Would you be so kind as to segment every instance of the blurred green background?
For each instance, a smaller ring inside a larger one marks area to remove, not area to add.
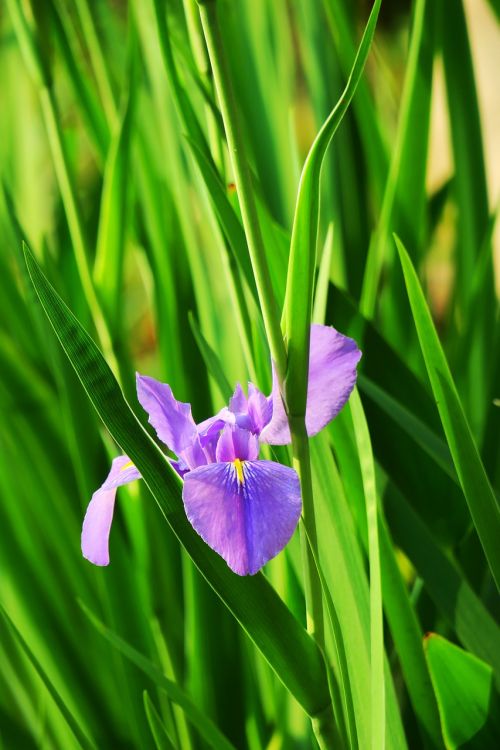
[[[191,402],[198,422],[225,403],[226,385],[251,379],[268,393],[271,381],[267,343],[249,275],[236,193],[196,4],[193,0],[108,2],[81,0],[5,0],[0,9],[0,601],[18,631],[0,617],[0,748],[69,748],[86,745],[75,726],[99,748],[206,747],[208,740],[190,713],[162,688],[158,670],[182,688],[238,749],[315,747],[306,715],[179,546],[144,487],[134,485],[119,490],[109,569],[96,569],[81,558],[79,537],[84,510],[117,451],[85,396],[36,299],[22,258],[22,240],[27,241],[54,287],[100,345],[136,414],[146,423],[134,395],[135,370],[169,383],[178,399]],[[384,1],[367,67],[352,104],[328,152],[323,169],[318,257],[323,296],[316,298],[315,317],[358,339],[364,353],[360,386],[376,461],[379,496],[384,508],[381,560],[386,627],[388,748],[464,746],[448,725],[450,704],[475,705],[476,696],[455,694],[474,682],[466,670],[448,703],[436,665],[432,692],[420,636],[433,630],[470,653],[450,657],[459,674],[464,658],[480,658],[498,682],[498,598],[460,486],[427,377],[392,233],[400,235],[418,271],[476,443],[495,493],[500,487],[500,350],[498,316],[500,241],[496,212],[500,186],[500,32],[497,0]],[[339,0],[219,0],[219,15],[244,128],[275,296],[283,305],[290,234],[301,167],[316,133],[341,93],[371,4]],[[362,472],[349,408],[313,445],[313,469],[318,502],[322,503],[321,557],[344,633],[358,721],[359,748],[369,747],[369,644],[367,549]],[[305,619],[299,540],[294,538],[285,554],[269,564],[266,574],[297,619]],[[148,660],[148,669],[138,667],[85,615],[82,604]],[[422,710],[416,685],[431,691],[432,706]],[[490,692],[478,699],[486,728]],[[418,667],[411,664],[415,646],[421,650]],[[490,747],[487,734],[475,746]]]

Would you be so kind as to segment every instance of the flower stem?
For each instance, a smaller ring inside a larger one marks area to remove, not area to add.
[[[303,565],[306,574],[305,579],[307,614],[307,630],[315,639],[320,647],[324,650],[324,624],[321,583],[317,574],[313,553],[317,554],[318,549],[315,513],[313,498],[312,479],[308,438],[303,418],[289,417],[292,439],[293,465],[300,478],[303,506],[302,516],[308,534],[302,533],[301,537]]]
[[[245,154],[245,147],[239,112],[235,97],[217,16],[217,0],[208,0],[200,4],[200,14],[225,130],[230,158],[235,180],[240,207],[265,328],[272,356],[281,384],[286,374],[286,352],[280,325],[278,308],[271,282],[267,264],[265,249],[255,202],[251,174]]]
[[[326,654],[325,642],[323,603],[321,582],[315,563],[319,560],[316,524],[313,497],[312,479],[309,444],[304,417],[294,417],[289,415],[289,421],[292,438],[293,466],[300,477],[303,506],[302,512],[301,545],[305,584],[307,631],[315,640],[324,655]],[[340,748],[343,744],[334,717],[331,703],[320,714],[312,719],[312,726],[320,748]]]

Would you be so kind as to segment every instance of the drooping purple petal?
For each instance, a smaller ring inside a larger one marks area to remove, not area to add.
[[[183,498],[186,513],[191,524],[209,546],[221,555],[233,571],[240,575],[255,574],[287,544],[296,528],[301,512],[300,482],[294,469],[269,461],[250,461],[217,463],[198,468],[185,476]]]
[[[259,453],[259,441],[257,435],[252,434],[249,430],[242,429],[237,426],[226,425],[218,439],[216,454],[216,462],[230,462],[238,459],[242,461],[255,461]]]
[[[309,371],[306,414],[306,426],[309,437],[315,435],[337,415],[348,400],[356,381],[356,367],[361,357],[361,353],[354,340],[341,334],[332,327],[312,324],[311,329]],[[290,443],[291,438],[285,411],[279,390],[275,372],[273,367],[272,418],[268,425],[264,428],[260,437],[261,442],[278,445]]]
[[[83,556],[95,565],[104,566],[109,564],[109,537],[113,514],[117,487],[121,486],[141,477],[139,472],[127,456],[119,456],[113,460],[109,474],[102,486],[94,493],[87,509],[83,524],[81,538],[81,547]]]
[[[154,379],[137,373],[136,379],[138,400],[149,416],[149,422],[155,429],[159,439],[171,450],[178,455],[193,444],[197,436],[196,426],[192,416],[190,404],[177,401],[173,395],[172,390],[168,384],[164,384]]]

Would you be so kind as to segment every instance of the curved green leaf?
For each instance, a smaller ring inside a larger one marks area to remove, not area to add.
[[[144,696],[143,694],[145,712],[157,749],[158,750],[175,750],[175,746],[172,741],[162,720],[149,696],[148,692],[144,690]]]
[[[446,746],[452,750],[466,747],[470,750],[495,750],[500,743],[500,704],[495,688],[491,667],[483,661],[436,634],[430,633],[425,640],[425,650],[434,687],[436,692]]]
[[[346,86],[340,98],[318,134],[309,152],[302,172],[297,199],[292,234],[284,310],[285,334],[288,341],[288,367],[285,382],[286,397],[289,413],[298,416],[305,414],[307,383],[309,340],[318,229],[320,182],[322,164],[328,147],[348,108],[363,72],[374,33],[380,7],[380,0],[375,0]]]
[[[487,476],[468,424],[422,290],[415,271],[408,255],[400,240],[396,237],[396,242],[402,266],[409,299],[421,347],[432,388],[455,467],[473,520],[495,581],[500,589],[500,508]]]
[[[234,746],[229,741],[220,731],[212,721],[200,711],[189,696],[174,682],[166,677],[157,666],[102,623],[86,606],[80,603],[85,614],[96,629],[108,642],[141,670],[159,687],[165,691],[171,700],[182,708],[190,722],[197,728],[201,735],[210,745],[218,750],[234,750]]]
[[[93,740],[88,737],[81,727],[78,721],[63,699],[29,646],[1,604],[0,605],[0,611],[7,623],[17,642],[40,677],[50,695],[53,699],[73,734],[84,750],[96,750],[97,746]]]

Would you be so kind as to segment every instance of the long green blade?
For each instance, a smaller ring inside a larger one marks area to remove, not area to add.
[[[359,393],[355,388],[350,400],[350,405],[361,470],[366,507],[370,578],[370,633],[371,675],[371,705],[372,709],[371,734],[372,749],[379,750],[385,746],[385,701],[384,646],[382,592],[378,527],[378,508],[374,461],[369,431]]]
[[[97,747],[94,741],[88,737],[81,727],[78,721],[66,704],[41,664],[14,623],[0,603],[0,611],[8,624],[15,638],[38,674],[60,711],[72,732],[84,750],[93,750]]]
[[[339,100],[324,124],[311,147],[302,172],[297,199],[292,233],[284,312],[286,328],[285,334],[288,341],[288,369],[286,379],[286,395],[289,412],[295,415],[303,415],[305,411],[307,384],[309,340],[318,229],[320,182],[322,164],[328,147],[346,112],[353,97],[365,66],[374,33],[380,7],[380,0],[376,0],[374,4],[361,41],[346,87]]]
[[[403,270],[408,295],[421,347],[432,388],[455,467],[473,520],[495,581],[500,589],[500,508],[487,476],[464,413],[452,377],[417,276],[407,252],[397,237],[396,242]]]
[[[81,604],[83,611],[100,634],[115,648],[153,680],[155,684],[166,692],[172,701],[176,703],[182,708],[190,722],[197,728],[203,738],[214,748],[224,750],[234,750],[232,743],[221,733],[213,722],[199,710],[187,693],[174,682],[166,677],[157,666],[103,624],[88,608]]]

